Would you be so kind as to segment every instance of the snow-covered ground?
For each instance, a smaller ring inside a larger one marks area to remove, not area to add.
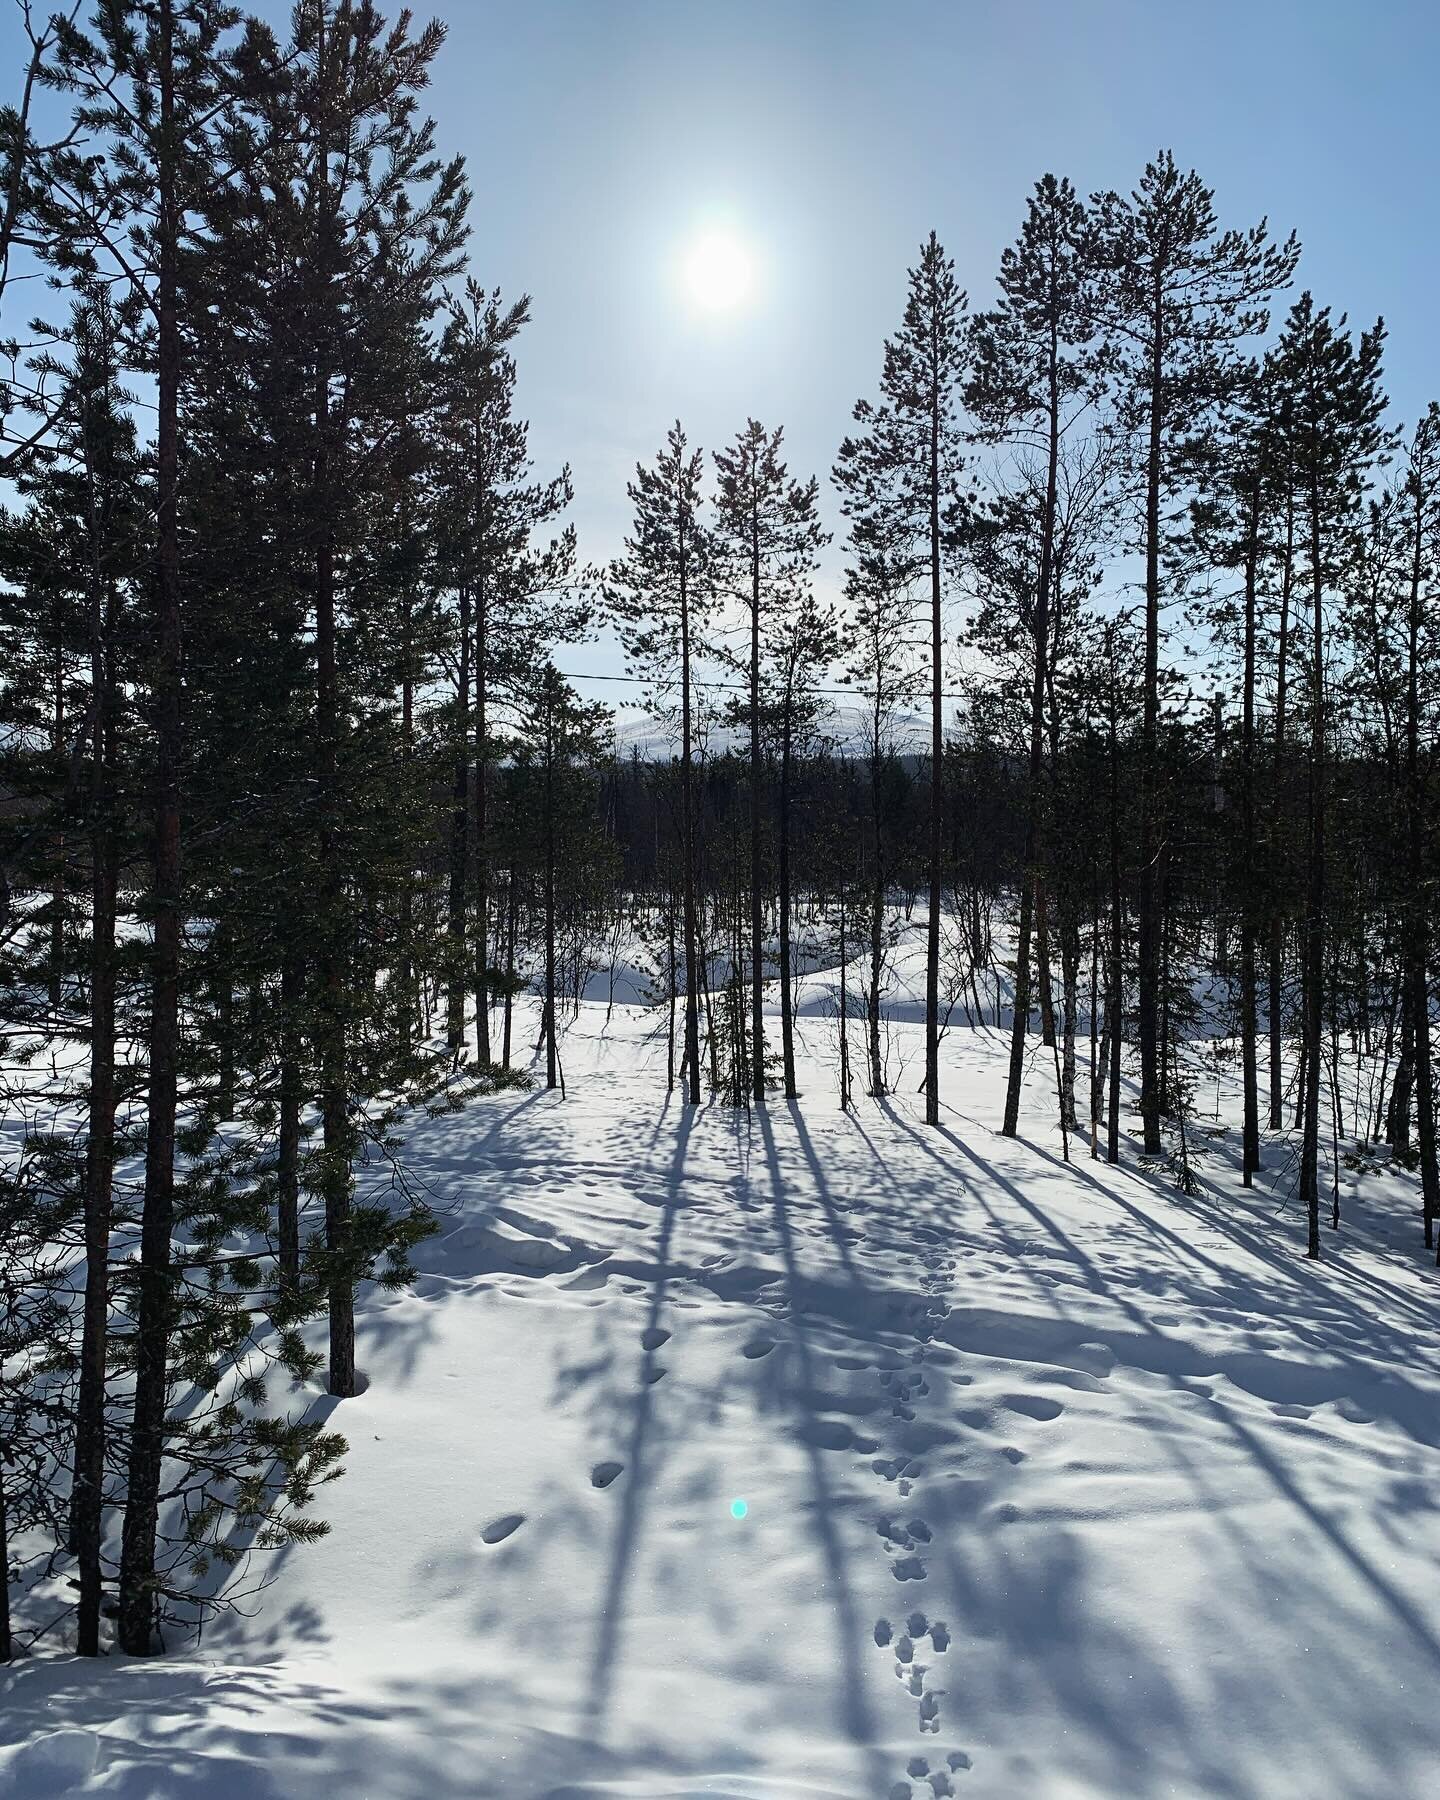
[[[407,1157],[443,1214],[413,1293],[367,1299],[359,1338],[368,1391],[345,1403],[299,1394],[349,1438],[346,1476],[322,1496],[332,1536],[266,1563],[270,1586],[193,1646],[149,1662],[35,1656],[0,1677],[0,1792],[264,1800],[272,1796],[540,1800],[876,1800],[970,1794],[978,1800],[1426,1800],[1440,1793],[1440,1328],[1408,1180],[1344,1176],[1345,1227],[1307,1264],[1300,1218],[1267,1188],[1241,1194],[1230,1136],[1201,1137],[1203,1194],[1186,1200],[1156,1171],[1061,1159],[1048,1057],[1036,1059],[1020,1140],[997,1135],[1006,1045],[998,1033],[953,1028],[944,1045],[942,1128],[921,1123],[919,1033],[904,1007],[889,1029],[900,1094],[837,1111],[831,974],[811,977],[799,1102],[747,1114],[667,1100],[653,1012],[586,1003],[565,1040],[569,1096],[505,1093],[414,1127]]]

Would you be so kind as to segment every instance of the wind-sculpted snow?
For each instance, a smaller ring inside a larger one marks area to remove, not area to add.
[[[14,1667],[0,1691],[0,1793],[143,1796],[710,1800],[1424,1800],[1440,1791],[1433,1717],[1440,1676],[1440,1340],[1432,1273],[1413,1252],[1415,1192],[1402,1178],[1344,1175],[1344,1228],[1312,1265],[1281,1191],[1239,1189],[1233,1132],[1206,1138],[1194,1199],[1136,1160],[1111,1171],[1073,1143],[1067,1168],[1038,1062],[1019,1141],[997,1136],[1006,1039],[954,1023],[945,1043],[941,1130],[918,1122],[919,1044],[901,1001],[888,1027],[897,1098],[836,1108],[833,971],[813,975],[804,998],[802,1099],[746,1113],[667,1100],[653,1011],[584,1004],[564,1041],[569,1096],[503,1093],[413,1127],[406,1161],[441,1213],[411,1292],[371,1295],[360,1317],[367,1390],[332,1413],[350,1443],[347,1475],[325,1494],[332,1536],[279,1557],[264,1594],[193,1647],[148,1664],[38,1656]]]

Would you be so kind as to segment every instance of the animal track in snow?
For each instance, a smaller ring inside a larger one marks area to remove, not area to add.
[[[916,1659],[927,1643],[937,1655],[946,1653],[952,1640],[944,1620],[930,1621],[923,1611],[915,1610],[906,1617],[902,1633],[897,1637],[889,1619],[882,1617],[875,1622],[874,1639],[878,1648],[892,1650],[895,1658],[894,1671],[910,1695],[919,1701],[918,1723],[921,1734],[938,1734],[940,1727],[940,1695],[943,1691],[928,1687],[929,1665]],[[946,1759],[946,1766],[932,1771],[929,1760],[917,1755],[907,1763],[907,1776],[929,1783],[931,1800],[954,1794],[951,1777],[956,1770],[970,1767],[966,1753],[955,1750]],[[890,1792],[904,1791],[914,1797],[909,1782],[899,1782]]]
[[[1046,1396],[1030,1394],[1009,1394],[1002,1397],[1001,1404],[1007,1409],[1038,1421],[1051,1421],[1060,1416],[1065,1409],[1062,1403]]]
[[[892,1565],[892,1575],[899,1581],[920,1580],[926,1578],[926,1565],[915,1552],[917,1544],[929,1544],[932,1535],[927,1523],[917,1516],[903,1523],[886,1516],[877,1522],[877,1533],[882,1539],[888,1553],[908,1552]]]
[[[482,1542],[489,1546],[497,1545],[512,1535],[525,1521],[526,1516],[522,1513],[510,1513],[496,1517],[483,1527],[480,1534]]]
[[[656,1350],[671,1339],[671,1332],[663,1327],[653,1326],[646,1328],[641,1335],[641,1347],[648,1353]]]
[[[767,1356],[775,1349],[777,1340],[767,1337],[761,1337],[752,1340],[744,1346],[743,1353],[746,1358],[754,1360]]]
[[[624,1464],[616,1460],[605,1460],[593,1465],[590,1477],[592,1486],[598,1489],[607,1488],[623,1472]]]
[[[928,1782],[935,1800],[940,1800],[944,1797],[953,1796],[955,1791],[948,1771],[943,1769],[931,1772],[927,1758],[917,1756],[911,1758],[907,1766],[907,1772],[910,1776]]]

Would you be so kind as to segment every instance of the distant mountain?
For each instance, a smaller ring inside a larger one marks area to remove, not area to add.
[[[678,729],[641,708],[623,707],[616,710],[615,729],[622,756],[638,755],[642,760],[662,760],[678,753]],[[848,699],[834,702],[823,723],[826,736],[839,754],[859,757],[867,750],[869,722],[864,705]],[[894,748],[904,754],[922,754],[929,749],[929,714],[916,707],[896,712],[890,731]],[[705,742],[712,753],[744,749],[747,740],[743,728],[713,725],[706,730]]]

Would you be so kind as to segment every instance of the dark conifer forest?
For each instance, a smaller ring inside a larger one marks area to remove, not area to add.
[[[962,270],[934,230],[893,273],[894,317],[829,468],[798,467],[763,395],[737,396],[733,436],[713,445],[663,417],[627,486],[624,542],[610,555],[576,535],[572,471],[533,456],[522,400],[532,297],[493,286],[467,168],[427,109],[445,30],[358,0],[300,0],[283,29],[220,0],[110,0],[54,15],[24,7],[28,57],[0,92],[0,1545],[0,1659],[174,1652],[318,1551],[381,1380],[363,1348],[367,1306],[401,1308],[453,1220],[408,1148],[414,1132],[542,1104],[603,1106],[623,1078],[670,1132],[719,1116],[730,1134],[904,1118],[917,1164],[1041,1145],[1050,1182],[1143,1181],[1178,1256],[1237,1217],[1292,1308],[1349,1243],[1358,1182],[1432,1315],[1439,1197],[1434,1074],[1440,693],[1440,403],[1403,417],[1386,395],[1386,327],[1313,290],[1290,222],[1245,216],[1165,147],[1115,192],[1039,167],[996,268]],[[924,1565],[925,1520],[885,1526],[892,1574]],[[639,1021],[608,1075],[584,1046],[627,1011]],[[977,1288],[963,1261],[945,1306],[997,1307]],[[922,1300],[955,1250],[939,1213]],[[964,1792],[959,1750],[917,1792]],[[563,1273],[597,1260],[532,1233]],[[481,1432],[498,1369],[467,1382]],[[646,1414],[618,1453],[639,1482]],[[652,1366],[664,1276],[643,1343]]]

